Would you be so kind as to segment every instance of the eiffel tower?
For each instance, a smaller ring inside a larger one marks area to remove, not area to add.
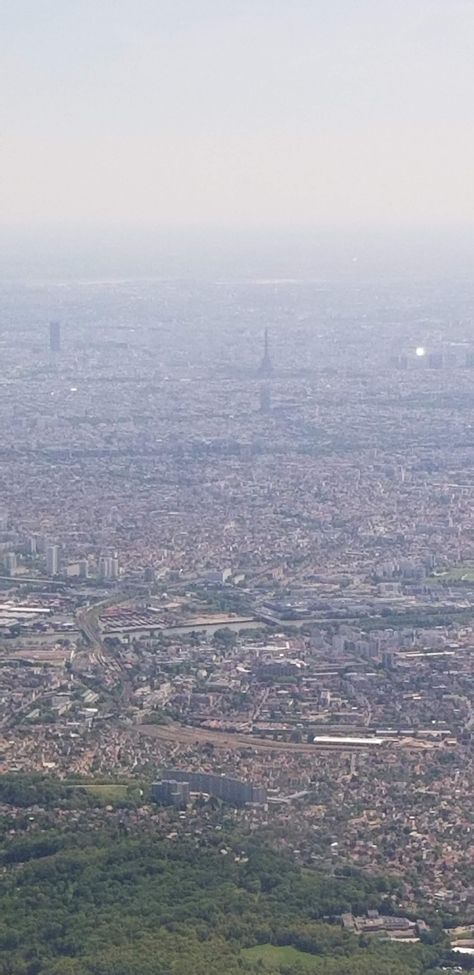
[[[258,372],[259,377],[269,379],[273,373],[273,368],[269,352],[268,328],[265,328],[264,335],[264,351]]]

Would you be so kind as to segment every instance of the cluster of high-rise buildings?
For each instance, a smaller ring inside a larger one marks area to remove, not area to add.
[[[47,576],[54,577],[60,574],[62,566],[61,563],[61,549],[59,545],[50,543],[44,539],[38,539],[33,537],[28,540],[27,548],[29,556],[41,554],[43,558],[42,567]],[[15,577],[20,567],[20,558],[26,546],[21,542],[16,551],[6,551],[3,556],[3,563],[6,574]]]
[[[85,545],[86,551],[77,558],[77,544],[72,551],[68,545],[51,541],[46,535],[36,534],[28,535],[9,525],[8,514],[3,516],[3,530],[0,526],[0,559],[3,564],[4,574],[17,579],[19,585],[23,577],[29,579],[45,575],[50,578],[58,577],[65,579],[77,578],[83,580],[90,577],[100,581],[117,581],[120,576],[120,564],[117,550],[113,548],[106,550],[99,554],[95,551],[89,554]]]
[[[98,564],[98,575],[101,580],[117,580],[119,577],[119,570],[120,572],[119,564],[118,553],[114,550],[112,554],[100,556]]]

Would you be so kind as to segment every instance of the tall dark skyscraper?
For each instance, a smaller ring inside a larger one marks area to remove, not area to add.
[[[268,328],[265,328],[264,337],[264,351],[262,359],[260,364],[259,371],[259,376],[263,378],[269,378],[273,372],[273,368],[269,352],[269,345]]]
[[[51,321],[49,327],[50,349],[53,352],[59,352],[61,347],[61,336],[60,323],[56,321]]]

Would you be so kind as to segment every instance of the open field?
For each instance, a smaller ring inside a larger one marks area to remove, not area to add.
[[[298,970],[302,970],[317,973],[318,969],[318,961],[317,957],[306,952],[303,952],[292,946],[285,946],[279,947],[269,944],[265,944],[246,949],[243,949],[241,953],[246,962],[254,963],[256,970],[261,971],[263,965],[263,971],[276,972],[280,972],[282,967],[298,966]]]
[[[434,576],[436,580],[447,583],[460,581],[472,583],[474,584],[474,565],[468,564],[451,568],[445,572],[439,573]]]
[[[102,784],[98,783],[86,783],[78,782],[76,783],[70,783],[70,788],[78,788],[86,791],[97,798],[110,803],[126,798],[127,788],[127,784],[106,783]]]
[[[83,786],[84,789],[93,795],[103,799],[113,801],[119,799],[123,799],[126,795],[127,789],[127,785],[123,784],[92,784]]]

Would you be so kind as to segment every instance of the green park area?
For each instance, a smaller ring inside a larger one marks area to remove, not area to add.
[[[277,946],[270,944],[263,944],[242,950],[242,956],[245,962],[249,963],[256,971],[279,972],[282,967],[289,968],[299,967],[303,972],[317,972],[321,970],[318,964],[318,958],[293,946]]]
[[[127,798],[127,784],[105,783],[93,783],[79,786],[73,784],[70,788],[82,788],[89,794],[105,802],[112,804]]]
[[[434,577],[437,581],[445,583],[465,582],[474,584],[474,565],[470,564],[461,564],[461,565],[453,567],[445,571],[436,573]]]

